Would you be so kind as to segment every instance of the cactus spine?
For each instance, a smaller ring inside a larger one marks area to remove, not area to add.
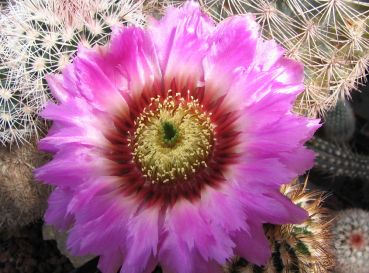
[[[225,268],[225,273],[320,273],[329,272],[333,265],[331,254],[331,247],[329,244],[330,233],[329,228],[330,224],[330,220],[325,209],[321,207],[323,197],[321,193],[317,192],[308,192],[303,185],[287,185],[282,188],[282,192],[292,200],[296,204],[308,211],[310,217],[306,221],[299,225],[265,225],[265,231],[270,243],[272,251],[272,256],[266,266],[260,267],[249,263],[245,260],[241,258],[234,258]]]
[[[39,121],[38,114],[50,97],[45,77],[46,74],[60,72],[71,60],[80,44],[90,47],[105,44],[110,36],[112,26],[119,24],[141,24],[143,20],[141,1],[97,0],[90,1],[86,0],[23,0],[11,5],[1,14],[0,23],[0,44],[0,143],[4,145],[16,142],[23,142],[36,134],[39,128]]]
[[[47,204],[47,200],[50,189],[48,186],[37,183],[32,179],[33,175],[33,169],[45,163],[49,157],[45,154],[37,152],[36,144],[26,144],[19,147],[0,147],[0,212],[1,216],[0,221],[0,231],[10,231],[14,229],[28,224],[42,217]]]
[[[347,176],[353,178],[359,178],[364,180],[369,181],[369,157],[364,155],[359,155],[354,153],[347,148],[343,148],[335,144],[333,144],[322,139],[317,137],[315,137],[311,142],[310,140],[309,145],[317,154],[315,162],[315,167],[323,172],[328,173],[339,176]]]
[[[336,260],[336,273],[342,273],[352,272],[359,273],[364,273],[368,272],[369,262],[369,212],[359,209],[346,209],[338,213],[334,223],[332,226],[332,232],[334,243],[334,252]]]

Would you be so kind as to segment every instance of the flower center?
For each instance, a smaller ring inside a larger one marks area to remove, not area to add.
[[[147,178],[153,183],[165,183],[190,179],[201,167],[206,167],[208,159],[212,151],[215,139],[214,136],[214,126],[210,120],[211,113],[206,113],[197,100],[189,96],[185,98],[178,93],[173,96],[169,90],[168,95],[164,100],[160,95],[152,99],[150,104],[145,108],[135,122],[135,130],[133,136],[133,155],[143,174]]]

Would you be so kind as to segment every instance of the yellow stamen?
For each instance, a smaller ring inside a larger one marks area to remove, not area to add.
[[[212,150],[214,139],[214,126],[211,121],[210,117],[211,113],[204,112],[199,102],[192,97],[184,98],[179,93],[173,94],[169,89],[168,96],[164,99],[159,96],[152,99],[150,105],[145,108],[140,116],[136,119],[135,124],[136,128],[133,137],[133,154],[135,159],[139,164],[144,175],[149,178],[154,183],[167,183],[179,180],[185,180],[202,167],[207,167],[206,162]]]

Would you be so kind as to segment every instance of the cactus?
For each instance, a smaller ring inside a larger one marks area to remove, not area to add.
[[[79,43],[91,47],[97,44],[101,45],[106,43],[110,36],[111,26],[119,24],[142,24],[143,16],[141,12],[142,2],[131,0],[126,1],[112,0],[23,0],[10,5],[2,14],[0,20],[0,81],[0,143],[4,145],[15,142],[24,142],[32,136],[36,136],[39,129],[39,121],[38,114],[50,97],[45,77],[46,74],[59,72],[70,62],[76,51]]]
[[[206,11],[216,20],[220,21],[229,16],[247,13],[253,13],[261,27],[264,38],[269,39],[273,38],[287,49],[286,55],[302,62],[305,66],[305,89],[296,104],[296,111],[311,116],[316,116],[324,113],[335,105],[339,99],[342,99],[364,81],[369,63],[369,3],[350,0],[198,0]],[[184,1],[176,0],[161,0],[162,5],[165,6],[169,3],[179,5]]]
[[[334,223],[332,226],[332,234],[334,242],[334,251],[336,262],[336,268],[335,272],[340,273],[354,272],[357,273],[367,273],[369,266],[369,212],[359,209],[346,209],[338,213]]]
[[[327,112],[324,118],[324,124],[323,128],[326,138],[334,142],[342,143],[347,142],[352,138],[355,131],[355,118],[353,110],[350,104],[346,101],[340,100],[334,108]]]
[[[0,76],[0,146],[15,142],[18,144],[25,141],[30,138],[33,132],[36,137],[43,131],[44,123],[36,119],[36,110],[41,108],[43,99],[38,96],[41,94],[29,92],[31,89],[30,85],[25,82],[21,82],[16,85],[12,82],[5,79]],[[7,71],[7,75],[11,75],[12,71]],[[18,77],[15,74],[14,77]]]
[[[329,228],[330,222],[327,212],[321,205],[323,198],[322,194],[318,192],[308,192],[303,185],[286,185],[281,191],[295,203],[307,210],[309,214],[308,220],[298,225],[266,225],[265,230],[272,249],[272,256],[266,266],[260,267],[249,263],[245,260],[241,258],[234,258],[225,268],[225,273],[277,273],[281,272],[286,273],[320,273],[329,272],[333,265],[333,261],[331,255],[331,247],[328,240],[330,236]]]
[[[315,162],[315,166],[317,169],[329,174],[340,176],[347,176],[353,178],[359,178],[364,180],[369,181],[369,158],[368,156],[356,154],[346,148],[341,147],[335,144],[329,142],[317,137],[315,137],[311,142],[310,140],[309,145],[317,154]]]
[[[37,152],[35,144],[27,144],[20,147],[14,147],[11,149],[8,147],[0,147],[0,231],[12,230],[19,227],[26,225],[42,217],[47,204],[47,200],[50,189],[48,186],[37,183],[32,179],[33,173],[33,169],[45,163],[49,157],[45,154]]]

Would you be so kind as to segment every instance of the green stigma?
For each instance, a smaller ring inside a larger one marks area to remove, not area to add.
[[[173,123],[168,121],[164,121],[161,126],[163,138],[164,143],[169,146],[173,146],[176,144],[178,137],[179,133],[177,129]]]

